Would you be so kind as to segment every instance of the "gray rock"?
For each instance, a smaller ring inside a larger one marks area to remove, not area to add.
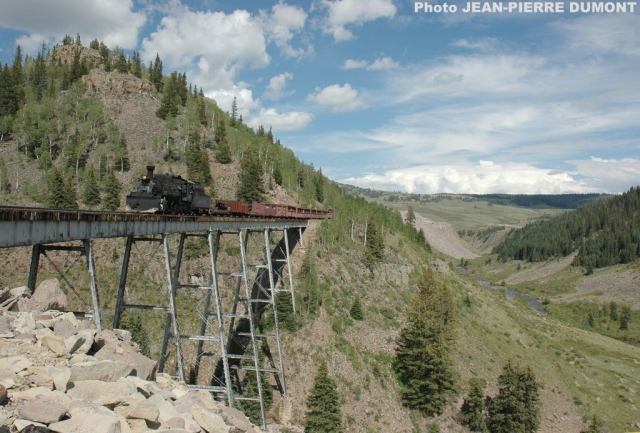
[[[221,416],[206,409],[198,405],[194,405],[191,410],[191,414],[200,427],[208,433],[229,433],[229,427],[225,423]]]
[[[173,404],[178,414],[186,413],[190,413],[192,407],[196,405],[201,407],[206,408],[205,404],[199,397],[195,392],[191,392],[176,400]]]
[[[32,307],[32,309],[41,312],[49,310],[65,310],[67,305],[67,298],[63,291],[60,288],[60,282],[56,279],[50,279],[42,282],[35,290],[30,299],[28,304]]]
[[[78,338],[83,338],[85,342],[73,353],[82,354],[86,354],[91,348],[93,344],[95,331],[92,329],[81,329],[77,334]]]
[[[70,370],[67,368],[59,368],[51,366],[47,366],[46,369],[47,374],[51,377],[54,383],[55,389],[64,392],[66,392],[67,387],[71,374]]]
[[[84,337],[77,335],[72,335],[65,339],[65,345],[67,353],[72,354],[74,353],[85,344],[86,341]]]
[[[133,404],[126,409],[124,416],[128,419],[140,419],[152,422],[157,422],[159,417],[159,410],[157,406],[152,402],[148,400],[142,400]]]
[[[7,315],[1,315],[0,318],[0,334],[4,334],[8,333],[12,331],[11,326],[11,324],[14,320],[14,318]]]
[[[115,382],[124,377],[128,376],[133,370],[131,366],[119,361],[103,360],[105,361],[78,363],[70,367],[71,374],[68,382],[86,381],[89,380],[97,380],[105,382]]]
[[[20,312],[18,316],[11,324],[11,326],[15,332],[26,333],[33,333],[36,329],[36,324],[33,315],[29,312]]]
[[[172,404],[161,396],[156,394],[150,397],[148,401],[151,401],[158,407],[159,411],[159,420],[162,422],[166,422],[170,419],[178,416],[178,412]]]
[[[33,400],[25,401],[19,404],[17,408],[17,413],[20,418],[47,424],[58,422],[67,412],[68,408],[49,398],[40,396]]]
[[[115,382],[104,382],[93,380],[77,381],[70,384],[67,393],[70,397],[89,401],[101,405],[112,407],[122,403],[128,397],[136,392],[135,386],[123,378]]]
[[[156,430],[157,433],[192,433],[192,431],[180,428],[170,428],[172,429]]]
[[[54,432],[61,433],[85,433],[89,432],[96,433],[121,433],[122,431],[121,421],[117,417],[94,413],[88,414],[78,414],[70,419],[49,425],[49,429]]]
[[[14,421],[13,425],[16,429],[16,431],[21,432],[28,427],[28,426],[33,425],[37,427],[42,427],[46,428],[47,427],[45,424],[39,423],[33,421],[21,419],[20,420],[19,418]]]
[[[95,358],[106,360],[121,361],[133,367],[135,371],[131,373],[145,380],[154,380],[157,368],[157,362],[150,359],[141,354],[128,344],[111,341],[103,345],[103,347],[95,354]],[[96,343],[98,340],[98,336],[96,336]]]
[[[252,432],[254,427],[244,413],[235,408],[232,408],[227,406],[223,406],[219,409],[219,413],[222,417],[227,425],[233,426],[237,430],[244,432]]]
[[[63,356],[67,354],[67,350],[66,348],[65,341],[61,338],[54,335],[47,335],[42,338],[42,342],[44,346],[54,353],[59,356]]]
[[[66,339],[71,336],[76,334],[77,332],[76,326],[69,320],[65,318],[66,319],[59,320],[55,322],[53,330],[55,335],[63,339]]]
[[[145,420],[141,419],[127,419],[127,422],[130,428],[132,433],[146,433],[150,431]]]
[[[94,343],[92,347],[93,352],[97,352],[101,350],[107,343],[112,342],[117,342],[118,339],[115,333],[112,330],[106,329],[95,334]]]
[[[36,387],[21,391],[14,391],[11,395],[11,401],[27,400],[31,400],[36,398],[41,395],[45,397],[50,397],[52,393],[50,389],[43,387]]]
[[[184,418],[178,417],[174,417],[166,421],[166,423],[170,429],[183,429],[185,426],[185,422]]]

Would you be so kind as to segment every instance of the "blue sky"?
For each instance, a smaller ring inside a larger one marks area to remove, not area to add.
[[[304,161],[312,163],[332,179],[365,187],[423,193],[447,192],[492,193],[620,192],[640,183],[640,8],[624,13],[570,13],[567,1],[564,13],[463,13],[466,2],[450,2],[458,6],[457,13],[416,12],[414,0],[299,0],[281,1],[21,0],[0,0],[0,61],[11,63],[16,44],[34,54],[43,43],[58,44],[64,35],[80,33],[85,44],[95,38],[129,53],[138,50],[147,64],[159,52],[166,72],[180,70],[224,109],[229,109],[234,95],[246,124],[272,126],[275,135]]]

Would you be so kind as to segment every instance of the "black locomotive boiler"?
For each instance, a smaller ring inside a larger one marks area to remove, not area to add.
[[[212,204],[211,197],[205,194],[201,185],[197,182],[190,181],[179,176],[168,174],[154,174],[155,166],[146,166],[147,174],[142,176],[138,181],[133,192],[126,197],[126,209],[130,211],[154,213],[187,214],[204,214],[209,213]]]

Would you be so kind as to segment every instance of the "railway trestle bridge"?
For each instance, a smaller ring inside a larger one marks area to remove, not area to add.
[[[167,313],[158,368],[159,373],[165,370],[168,358],[172,356],[179,380],[194,382],[186,384],[191,388],[205,390],[227,400],[230,407],[242,400],[259,402],[263,426],[266,430],[265,375],[272,374],[277,389],[287,403],[287,390],[276,298],[279,292],[289,292],[295,313],[294,281],[291,266],[291,253],[301,240],[308,221],[295,219],[143,214],[119,212],[83,211],[0,206],[0,248],[32,246],[31,261],[27,285],[32,293],[35,289],[41,257],[51,250],[80,251],[86,258],[90,282],[91,306],[90,316],[98,330],[103,330],[102,313],[96,274],[94,243],[95,239],[126,238],[120,271],[112,328],[119,328],[126,310],[153,310]],[[127,294],[127,279],[134,245],[141,242],[159,243],[163,252],[164,276],[159,276],[166,288],[158,291],[152,303],[129,302]],[[208,257],[208,282],[186,285],[180,273],[183,262],[186,240],[190,237],[199,237]],[[200,290],[197,317],[199,324],[193,333],[181,333],[181,316],[176,301],[177,293]],[[185,373],[183,342],[195,344],[189,377]],[[270,305],[273,329],[265,332],[261,323],[262,315]],[[239,379],[253,374],[254,386],[238,387]],[[199,385],[202,369],[212,375]],[[224,260],[219,259],[223,243],[227,254]],[[234,257],[234,266],[229,269],[229,250]],[[224,293],[223,287],[233,287],[232,294]],[[267,353],[268,363],[261,358],[260,353]],[[275,357],[269,344],[277,346]],[[71,241],[82,245],[68,245]]]

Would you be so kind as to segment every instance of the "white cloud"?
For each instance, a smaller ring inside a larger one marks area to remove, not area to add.
[[[246,88],[236,86],[230,90],[221,90],[205,93],[205,96],[215,99],[219,107],[225,111],[230,111],[234,97],[237,103],[238,115],[242,115],[244,123],[252,127],[257,128],[260,124],[267,128],[272,127],[274,132],[296,130],[305,128],[311,121],[313,117],[310,113],[299,111],[279,112],[274,108],[264,108],[261,103],[260,99],[254,99],[252,91]]]
[[[325,21],[323,29],[324,33],[332,34],[336,42],[348,41],[354,37],[353,32],[345,27],[348,25],[362,25],[367,22],[382,18],[392,18],[396,15],[397,10],[392,0],[370,0],[366,1],[358,0],[321,0],[321,4],[328,9],[328,16]]]
[[[640,56],[640,26],[637,14],[614,14],[608,15],[588,14],[583,17],[571,20],[562,20],[554,22],[551,26],[567,39],[570,49],[587,53],[591,56],[595,53],[613,53],[635,57]]]
[[[483,194],[492,193],[549,194],[570,193],[601,192],[605,190],[593,185],[585,180],[576,180],[574,176],[566,172],[535,167],[527,164],[509,163],[503,165],[495,164],[488,164],[486,162],[475,165],[450,165],[446,166],[426,165],[387,171],[382,174],[371,174],[360,177],[352,177],[340,180],[342,182],[370,188],[389,190],[400,190],[418,193],[435,193],[439,192]]]
[[[239,68],[262,68],[269,64],[270,58],[266,50],[266,43],[262,20],[252,17],[247,11],[237,10],[230,14],[206,11],[192,11],[186,6],[176,3],[172,7],[169,15],[163,17],[157,29],[142,41],[142,57],[147,62],[155,57],[156,53],[160,53],[165,69],[187,69],[189,79],[209,89],[233,89],[235,77]],[[193,70],[196,60],[204,66],[203,58],[208,68]]]
[[[293,77],[293,73],[286,72],[271,78],[266,90],[263,96],[267,99],[272,100],[277,100],[294,93],[294,91],[285,91],[287,80],[291,80]]]
[[[244,120],[246,121],[247,117],[250,116],[251,110],[259,109],[261,106],[260,99],[254,100],[252,92],[250,89],[235,86],[229,90],[220,90],[205,92],[205,96],[216,100],[217,105],[224,111],[230,111],[234,97],[237,103],[238,115],[242,115]]]
[[[272,108],[267,109],[261,108],[259,113],[251,118],[248,122],[248,125],[257,128],[260,124],[268,128],[272,126],[274,131],[286,131],[303,129],[310,123],[313,117],[311,113],[306,112],[294,111],[279,113],[276,109]]]
[[[75,37],[76,33],[80,34],[86,46],[90,40],[97,39],[102,41],[109,47],[119,46],[126,49],[132,49],[137,46],[139,31],[146,21],[146,14],[141,11],[133,11],[133,0],[30,0],[27,5],[23,2],[7,0],[0,3],[0,26],[23,31],[32,34],[25,39],[19,39],[23,43],[36,42],[36,36],[41,44],[44,36],[48,40],[60,41],[65,34],[72,32],[71,36]]]
[[[482,38],[475,40],[459,39],[453,42],[452,45],[457,47],[480,51],[491,51],[497,48],[498,44],[498,40],[495,38],[488,37],[486,38]]]
[[[53,42],[53,38],[37,33],[32,34],[23,36],[16,39],[16,44],[20,46],[23,54],[28,54],[34,56],[41,51],[42,45],[44,42],[47,47]]]
[[[592,156],[589,160],[584,160],[570,161],[576,166],[577,170],[580,174],[592,179],[594,184],[600,185],[604,189],[610,192],[619,193],[627,190],[632,186],[640,185],[640,159],[634,158],[612,159],[605,159]]]
[[[308,101],[316,102],[317,104],[328,107],[333,111],[337,112],[350,111],[354,111],[368,106],[358,94],[357,90],[353,89],[349,83],[342,85],[336,84],[323,88],[325,89],[316,88],[316,93],[307,96]]]
[[[383,70],[394,69],[399,67],[399,63],[394,60],[390,57],[383,57],[385,58],[380,58],[376,60],[370,65],[367,66],[366,69],[371,70]]]
[[[364,68],[368,70],[381,70],[394,69],[400,67],[399,63],[394,60],[390,57],[382,57],[377,59],[372,63],[370,64],[366,61],[362,60],[348,59],[343,63],[342,69],[353,69]]]
[[[346,59],[342,67],[344,69],[353,69],[364,68],[368,65],[367,61],[362,60]]]
[[[273,6],[270,16],[267,12],[261,10],[260,15],[262,19],[270,40],[274,41],[284,55],[290,57],[298,57],[312,51],[311,46],[306,49],[300,48],[293,48],[290,43],[296,34],[303,30],[307,17],[307,13],[300,7],[288,5],[283,3],[279,3]]]

